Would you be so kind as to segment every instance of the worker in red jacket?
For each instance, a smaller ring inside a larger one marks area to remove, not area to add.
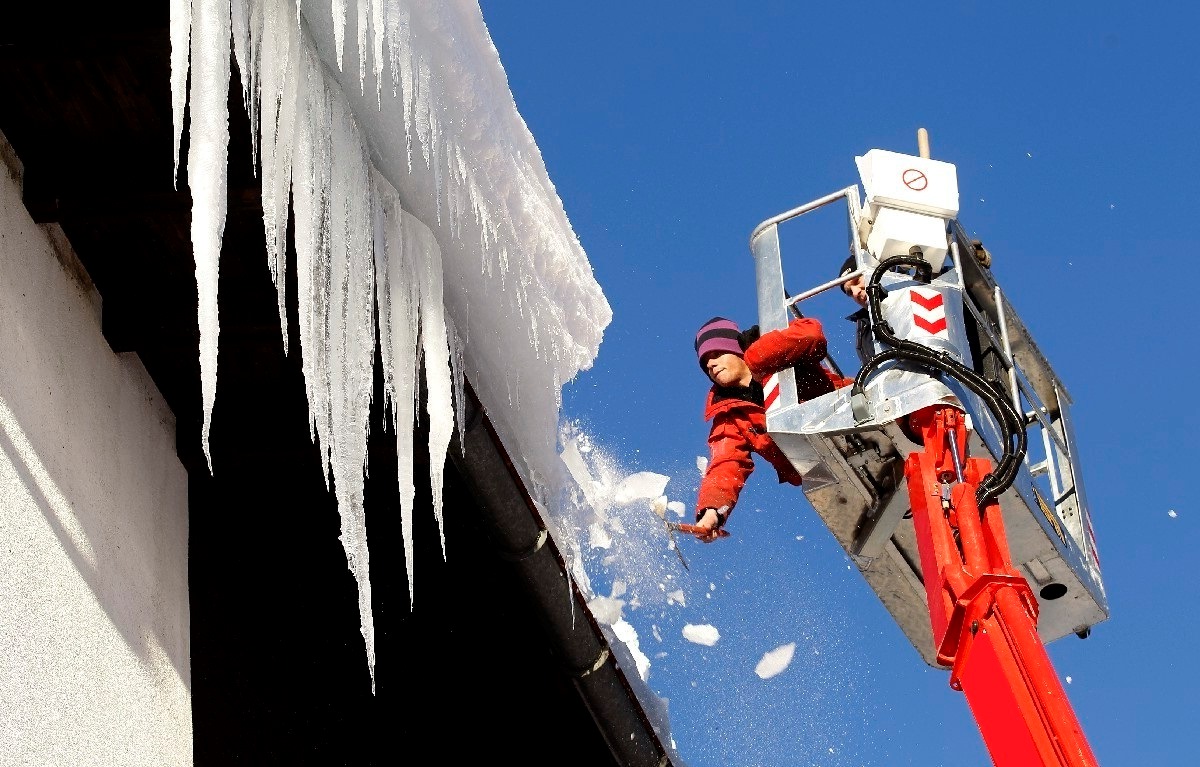
[[[696,334],[695,347],[700,365],[713,384],[708,395],[704,419],[712,422],[709,435],[710,459],[700,486],[696,508],[697,538],[710,543],[727,520],[754,466],[752,453],[758,453],[774,466],[781,482],[799,486],[803,479],[767,433],[763,384],[774,374],[789,367],[794,368],[799,400],[805,401],[852,383],[853,379],[841,377],[821,363],[827,355],[827,343],[820,322],[811,318],[794,319],[787,327],[758,336],[757,325],[742,333],[734,321],[717,316],[705,323]]]

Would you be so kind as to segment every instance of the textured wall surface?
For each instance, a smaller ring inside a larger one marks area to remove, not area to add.
[[[175,453],[175,420],[135,354],[114,355],[100,332],[100,300],[55,225],[35,225],[21,201],[19,165],[8,151],[0,154],[0,304],[0,765],[190,765],[192,761],[189,642],[187,476]]]

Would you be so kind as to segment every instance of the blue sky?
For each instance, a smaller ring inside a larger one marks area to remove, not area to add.
[[[1200,85],[1193,36],[1200,14],[1192,4],[980,3],[587,3],[482,1],[482,10],[515,98],[614,313],[594,366],[565,387],[563,415],[577,419],[626,470],[671,475],[667,496],[692,506],[696,485],[695,457],[706,453],[702,405],[707,386],[692,353],[692,336],[701,322],[718,313],[748,325],[757,321],[749,233],[762,219],[858,181],[853,158],[874,147],[915,154],[917,128],[930,130],[933,157],[957,165],[962,223],[994,253],[993,272],[1069,390],[1112,614],[1085,642],[1072,637],[1050,644],[1050,654],[1101,764],[1194,764],[1193,731],[1200,662],[1191,646],[1200,629],[1194,585],[1200,511],[1191,495],[1196,418],[1193,254],[1200,252],[1196,222]],[[684,540],[687,572],[664,550],[661,557],[689,587],[688,621],[719,626],[723,639],[710,649],[680,641],[677,626],[664,624],[661,644],[641,633],[654,664],[649,685],[668,699],[678,747],[689,765],[990,765],[964,698],[920,659],[796,488],[779,487],[762,461],[731,521],[732,537],[708,547]],[[794,244],[811,267],[793,291],[827,280],[840,262],[845,223],[835,218]],[[796,641],[796,657],[784,673],[765,681],[752,674],[762,652]],[[850,343],[849,304],[832,304],[822,318],[835,345]]]

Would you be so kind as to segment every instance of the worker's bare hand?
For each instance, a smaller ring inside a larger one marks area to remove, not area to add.
[[[724,537],[721,530],[721,519],[715,509],[710,508],[705,510],[703,514],[694,526],[693,533],[701,542],[708,543],[712,543],[720,537]]]

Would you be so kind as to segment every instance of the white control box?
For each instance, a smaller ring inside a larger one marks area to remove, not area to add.
[[[956,168],[950,163],[872,148],[866,155],[855,157],[865,193],[866,204],[873,214],[878,207],[887,207],[930,215],[945,219],[953,219],[958,215],[959,203]]]
[[[877,262],[896,255],[907,255],[913,247],[917,247],[936,272],[941,270],[948,248],[947,221],[957,217],[959,203],[956,168],[953,164],[874,148],[856,160],[865,193],[864,215],[871,225],[864,245]]]

